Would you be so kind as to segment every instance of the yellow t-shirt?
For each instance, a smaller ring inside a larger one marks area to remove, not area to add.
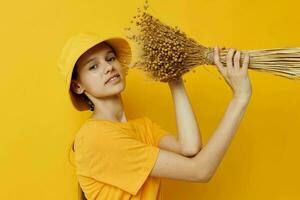
[[[80,128],[75,137],[74,145],[75,151],[76,174],[80,185],[88,200],[125,200],[129,199],[134,200],[149,200],[162,199],[161,182],[161,178],[149,176],[150,172],[154,166],[158,155],[159,150],[158,146],[160,138],[164,135],[171,134],[147,117],[141,117],[124,122],[115,122],[106,120],[88,119]]]

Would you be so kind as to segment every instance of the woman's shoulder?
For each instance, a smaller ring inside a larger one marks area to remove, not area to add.
[[[88,146],[92,146],[92,144],[102,141],[102,142],[111,140],[108,138],[114,137],[114,135],[118,134],[119,130],[117,128],[110,124],[103,122],[92,123],[87,121],[82,124],[78,130],[75,135],[74,142],[75,148],[78,147]]]
[[[140,117],[132,118],[126,122],[115,122],[106,120],[92,119],[88,119],[83,123],[79,129],[76,134],[76,137],[80,138],[85,137],[91,137],[96,136],[100,134],[113,133],[113,132],[118,133],[122,132],[126,130],[126,128],[130,129],[132,126],[142,124],[142,125],[146,125],[152,122],[150,118],[146,116],[142,116]]]
[[[105,133],[109,131],[113,131],[118,129],[117,128],[114,124],[107,122],[109,121],[101,120],[86,120],[81,126],[79,130],[78,129],[78,134],[84,135],[85,134],[92,135],[92,133]]]
[[[76,133],[75,140],[81,140],[79,139],[94,137],[97,133],[97,135],[101,134],[105,134],[107,132],[115,131],[116,129],[114,126],[104,121],[96,121],[86,120],[79,128]]]

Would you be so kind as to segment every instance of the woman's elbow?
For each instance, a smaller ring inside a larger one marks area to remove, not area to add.
[[[194,176],[192,177],[195,179],[191,180],[194,182],[203,183],[209,183],[212,178],[214,174],[213,171],[208,168],[207,167],[205,164],[199,164],[198,161],[197,163],[193,157],[192,159],[194,164],[193,165],[193,169],[190,171],[193,171]]]
[[[199,172],[197,175],[193,176],[193,178],[189,181],[199,183],[206,183],[210,182],[212,176],[210,176],[207,174],[202,173],[202,174],[199,175]]]
[[[182,151],[182,154],[187,157],[194,157],[195,156],[201,151],[202,147],[199,147],[197,148],[185,150]]]
[[[210,182],[211,179],[213,175],[211,175],[207,173],[202,173],[204,174],[201,174],[197,176],[197,180],[196,181],[200,183],[206,183]]]

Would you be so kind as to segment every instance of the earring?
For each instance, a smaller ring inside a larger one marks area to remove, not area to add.
[[[92,101],[88,100],[88,103],[91,111],[95,110],[94,109],[94,103],[93,105]]]

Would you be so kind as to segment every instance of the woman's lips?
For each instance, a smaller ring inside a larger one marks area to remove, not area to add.
[[[106,84],[119,82],[120,80],[120,76],[118,73],[118,75],[112,78],[108,81],[104,84]]]

